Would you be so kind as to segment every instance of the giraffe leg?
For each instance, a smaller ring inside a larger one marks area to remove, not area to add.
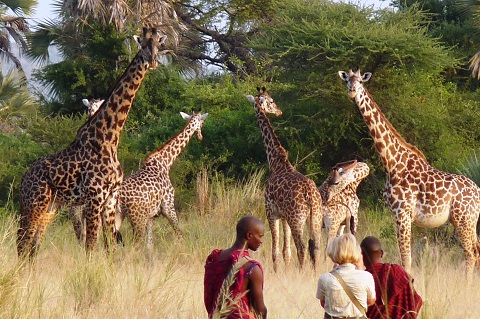
[[[154,239],[153,238],[153,229],[154,219],[152,218],[148,218],[146,222],[145,228],[146,238],[146,245],[148,250],[151,251],[153,250]]]
[[[297,254],[299,262],[300,268],[303,268],[304,265],[306,260],[305,247],[305,245],[303,241],[303,231],[302,227],[292,227],[292,234],[295,245],[297,250]]]
[[[139,215],[132,215],[132,210],[129,210],[128,216],[129,215],[132,228],[133,232],[133,237],[136,244],[140,244],[140,242],[143,246],[143,243],[147,229],[147,218],[142,216],[147,216],[147,213],[139,210],[140,211],[134,211]]]
[[[87,254],[91,253],[97,241],[98,234],[100,226],[101,220],[101,215],[98,209],[91,209],[87,206],[86,211],[87,213],[85,217],[86,219],[86,230],[85,247]]]
[[[119,188],[115,188],[110,194],[107,198],[105,204],[103,208],[103,212],[101,216],[102,218],[102,223],[104,243],[105,249],[109,252],[114,252],[115,248],[116,241],[115,218],[116,212],[117,202],[119,195]]]
[[[86,232],[85,221],[83,211],[84,208],[82,204],[81,206],[78,206],[70,207],[69,211],[72,219],[72,222],[75,234],[79,243],[84,243],[86,234],[84,233]]]
[[[41,244],[42,238],[46,228],[53,217],[55,211],[52,212],[53,202],[52,195],[52,191],[48,186],[46,182],[37,182],[37,187],[29,193],[25,190],[27,187],[27,190],[31,188],[31,182],[23,183],[22,179],[21,192],[21,209],[20,224],[17,233],[17,252],[19,257],[22,258],[28,257],[33,258],[37,250],[37,246]],[[53,216],[48,217],[49,213]]]
[[[291,238],[291,231],[290,227],[286,221],[285,219],[282,219],[283,230],[284,234],[284,239],[283,252],[282,250],[284,260],[286,265],[288,266],[291,260],[291,246],[290,242]]]
[[[476,263],[478,259],[478,253],[477,246],[478,242],[476,232],[476,222],[469,223],[465,223],[465,222],[461,225],[458,223],[451,221],[459,237],[466,259],[466,272],[468,275],[472,274]]]
[[[272,259],[275,273],[278,269],[279,244],[279,219],[273,216],[272,211],[272,210],[267,204],[266,209],[267,218],[269,225],[269,227],[271,231],[272,239]]]
[[[307,218],[307,214],[301,214],[301,216],[287,216],[287,222],[289,223],[291,230],[294,243],[296,247],[300,268],[303,268],[306,259],[305,246],[303,239],[303,230]]]
[[[173,228],[176,234],[179,239],[183,237],[183,236],[179,228],[179,224],[177,215],[175,210],[174,203],[174,190],[173,186],[168,188],[165,194],[164,199],[162,203],[162,213],[167,219]]]
[[[412,261],[411,256],[411,244],[412,226],[411,219],[406,217],[400,220],[397,216],[396,221],[397,239],[401,257],[402,263],[406,271],[409,273],[411,272],[411,265]],[[410,212],[402,212],[397,215],[404,216],[410,216]]]
[[[333,238],[335,238],[340,231],[340,226],[341,222],[339,218],[335,218],[335,216],[328,216],[331,214],[328,214],[328,215],[324,217],[324,220],[327,237],[327,242],[325,246],[325,251],[324,260],[326,260],[327,254],[328,245],[329,245]],[[328,211],[331,212],[331,210]],[[336,211],[338,210],[333,210]]]
[[[322,229],[323,219],[322,213],[320,208],[318,204],[316,212],[314,207],[312,207],[311,217],[308,219],[310,220],[309,225],[310,240],[309,241],[309,250],[314,269],[317,270],[320,253],[321,233]]]

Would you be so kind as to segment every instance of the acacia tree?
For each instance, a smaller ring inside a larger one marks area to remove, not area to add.
[[[464,154],[480,137],[475,111],[471,106],[471,102],[457,91],[455,86],[445,81],[445,71],[457,69],[460,64],[453,49],[429,35],[429,15],[415,6],[402,11],[378,10],[357,7],[350,4],[300,0],[282,2],[275,16],[252,41],[253,51],[266,62],[275,82],[274,98],[279,106],[286,105],[282,118],[288,119],[288,124],[280,131],[291,158],[306,159],[298,163],[304,171],[324,170],[338,162],[355,158],[365,158],[379,163],[367,130],[356,108],[347,98],[345,87],[336,73],[340,70],[347,70],[351,67],[374,73],[372,80],[367,85],[374,98],[403,137],[426,153],[433,165],[443,169],[453,170],[460,154]]]
[[[177,1],[175,8],[178,16],[188,28],[184,34],[182,48],[178,51],[179,55],[190,61],[199,62],[206,66],[224,70],[243,77],[248,74],[254,74],[257,70],[256,62],[248,43],[250,37],[256,33],[259,21],[267,22],[274,13],[274,0],[255,0],[251,1],[229,0],[197,1]]]

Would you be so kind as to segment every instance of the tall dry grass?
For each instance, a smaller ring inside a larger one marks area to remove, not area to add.
[[[3,216],[0,223],[0,318],[99,318],[103,319],[134,318],[206,318],[203,302],[203,262],[212,249],[229,247],[233,243],[235,224],[240,216],[251,213],[265,220],[262,184],[262,172],[258,172],[246,181],[232,185],[215,178],[210,183],[208,192],[203,201],[212,203],[202,213],[193,205],[179,216],[184,237],[183,241],[178,241],[170,226],[160,217],[156,223],[155,249],[147,255],[143,246],[134,244],[127,226],[124,231],[125,247],[118,247],[113,257],[106,256],[100,244],[89,261],[85,256],[84,249],[77,244],[71,223],[56,219],[49,229],[35,263],[22,265],[18,263],[15,246],[16,221],[11,217]],[[480,318],[480,290],[479,271],[468,281],[464,275],[464,257],[458,246],[453,248],[429,242],[428,246],[415,244],[413,275],[416,287],[424,301],[421,318],[426,319],[457,318]],[[272,270],[270,235],[267,230],[264,245],[251,255],[263,263],[265,270],[265,299],[270,318],[323,318],[323,311],[315,295],[318,275],[331,269],[332,264],[325,260],[315,274],[311,267],[299,271],[296,259],[288,269],[282,265],[277,273]],[[393,225],[390,213],[381,208],[369,209],[362,207],[358,238],[372,234],[382,237],[387,252],[386,261],[399,262],[398,252],[392,232]]]

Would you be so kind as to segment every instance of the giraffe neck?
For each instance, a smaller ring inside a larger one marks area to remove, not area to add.
[[[268,163],[271,171],[275,170],[279,168],[290,167],[291,165],[288,159],[287,153],[280,143],[277,137],[274,132],[270,122],[268,118],[264,112],[255,106],[255,113],[257,118],[257,122],[261,130],[262,136],[266,151]]]
[[[394,171],[398,163],[404,162],[407,158],[412,159],[416,159],[428,165],[428,162],[422,152],[404,140],[387,119],[369,93],[362,85],[356,95],[355,101],[367,125],[375,146],[381,158],[383,164],[388,172]]]
[[[146,74],[149,64],[141,49],[121,76],[116,83],[108,97],[99,109],[79,130],[76,140],[84,147],[90,143],[93,148],[102,148],[102,146],[117,149],[119,142],[119,138],[135,96]]]
[[[165,145],[153,152],[148,155],[145,162],[145,166],[158,166],[169,171],[171,167],[182,151],[186,146],[196,131],[193,127],[193,116],[192,118],[183,130],[169,140]]]

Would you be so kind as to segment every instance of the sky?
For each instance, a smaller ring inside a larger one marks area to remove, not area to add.
[[[31,17],[30,25],[34,25],[39,22],[45,19],[50,18],[54,18],[54,12],[53,3],[59,0],[37,0],[38,4],[35,11]],[[384,0],[386,1],[378,0],[333,0],[336,1],[341,1],[349,3],[362,4],[366,6],[372,5],[376,8],[386,8],[390,2],[390,0]],[[27,78],[30,78],[33,69],[38,66],[30,64],[32,63],[24,60],[26,59],[21,58],[21,61],[27,76]],[[51,56],[52,60],[55,60],[55,55],[54,52]]]
[[[53,0],[38,0],[38,6],[35,13],[32,17],[35,19],[42,19],[47,18],[52,15],[53,8],[52,7]],[[333,0],[335,1],[339,1],[364,4],[368,6],[372,5],[376,8],[383,8],[387,7],[391,0],[384,0],[386,1],[378,0]]]

